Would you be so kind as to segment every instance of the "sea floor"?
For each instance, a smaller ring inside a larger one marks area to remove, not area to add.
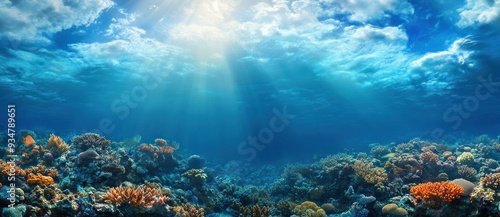
[[[2,216],[16,217],[27,216],[181,216],[185,217],[206,216],[305,216],[309,217],[334,216],[499,216],[500,188],[500,169],[497,159],[500,159],[500,140],[482,136],[457,144],[434,143],[416,138],[400,144],[372,144],[370,153],[340,153],[329,155],[315,161],[281,165],[260,165],[243,161],[230,161],[220,165],[206,160],[201,156],[183,154],[180,144],[162,139],[143,141],[138,137],[123,141],[111,141],[96,134],[88,133],[64,139],[54,134],[23,130],[14,143],[6,133],[1,135],[1,177],[0,202]]]

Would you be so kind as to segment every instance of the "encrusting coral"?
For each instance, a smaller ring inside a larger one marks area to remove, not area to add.
[[[28,176],[27,183],[30,184],[35,184],[39,185],[41,184],[50,185],[55,183],[52,177],[48,176],[43,176],[42,174],[38,173],[35,175],[33,173],[29,173]]]
[[[137,187],[124,187],[110,188],[105,194],[100,197],[101,200],[107,203],[111,203],[117,206],[120,206],[124,204],[128,204],[134,207],[151,207],[156,204],[162,204],[166,202],[169,198],[163,195],[162,191],[147,185]]]

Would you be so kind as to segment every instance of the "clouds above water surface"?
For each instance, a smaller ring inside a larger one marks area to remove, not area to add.
[[[117,1],[95,0],[79,2],[53,0],[49,1],[2,1],[0,9],[0,35],[4,47],[0,51],[2,77],[0,85],[12,95],[23,95],[28,102],[73,101],[84,89],[88,95],[100,95],[105,89],[107,97],[114,99],[135,84],[146,74],[169,74],[169,82],[177,84],[176,90],[170,89],[168,93],[207,99],[228,99],[227,103],[237,106],[252,104],[239,97],[242,93],[255,92],[255,99],[263,97],[300,105],[312,105],[320,111],[334,110],[340,113],[351,106],[362,108],[368,105],[341,99],[357,97],[351,93],[371,92],[374,96],[388,94],[394,98],[379,97],[390,103],[396,103],[400,99],[397,93],[403,93],[413,102],[426,102],[427,97],[460,95],[477,74],[498,73],[489,65],[498,59],[499,16],[499,1],[458,1],[448,7],[438,4],[428,4],[399,0],[363,0],[319,1],[305,0],[243,1],[239,0],[185,1]],[[128,85],[111,88],[104,86],[118,80]],[[30,91],[35,85],[41,91]],[[342,105],[326,102],[339,101]]]

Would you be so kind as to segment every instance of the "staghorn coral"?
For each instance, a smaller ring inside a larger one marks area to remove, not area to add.
[[[182,204],[182,206],[175,206],[173,209],[174,211],[182,217],[204,217],[204,212],[202,208],[198,209],[194,206],[188,203],[184,203],[186,204]]]
[[[51,134],[46,146],[46,148],[57,156],[69,150],[70,147],[65,143],[61,137],[56,136],[53,134]]]
[[[172,147],[167,145],[168,146],[162,146],[157,149],[156,153],[161,154],[171,154],[176,150]]]
[[[259,205],[254,205],[252,208],[252,217],[265,217],[269,216],[269,211],[267,207],[268,206],[259,207]]]
[[[428,182],[415,186],[410,189],[411,194],[418,200],[423,200],[424,204],[428,205],[430,207],[435,209],[439,209],[445,202],[450,202],[456,199],[459,199],[462,194],[464,193],[464,189],[460,186],[454,183],[450,182]]]
[[[52,177],[48,176],[43,176],[42,174],[38,173],[35,175],[33,173],[29,173],[28,176],[27,183],[30,184],[35,184],[39,185],[41,184],[50,185],[55,183]]]
[[[105,194],[100,197],[101,200],[107,203],[111,203],[117,206],[120,206],[124,204],[128,204],[134,207],[151,207],[156,204],[162,204],[166,202],[169,198],[163,195],[162,190],[152,187],[148,185],[137,187],[125,187],[121,186],[116,188],[110,188]]]
[[[474,163],[474,155],[472,153],[468,152],[463,152],[459,157],[458,155],[457,162],[458,162],[462,164],[466,164],[470,165],[470,164]]]
[[[482,186],[490,188],[497,189],[500,187],[500,173],[495,173],[491,174],[486,174],[484,177],[480,178],[480,182]]]

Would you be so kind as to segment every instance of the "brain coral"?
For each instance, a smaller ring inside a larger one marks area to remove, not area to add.
[[[474,157],[472,153],[468,152],[464,152],[457,158],[457,162],[461,163],[462,164],[470,164],[474,162]]]

